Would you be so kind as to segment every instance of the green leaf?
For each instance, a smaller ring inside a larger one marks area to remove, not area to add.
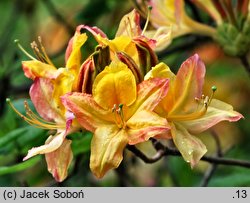
[[[73,139],[72,145],[72,149],[74,154],[74,156],[82,153],[86,153],[86,152],[90,151],[90,145],[92,137],[92,133],[88,132],[87,132],[83,134],[81,134],[81,137],[77,139]],[[74,138],[74,135],[71,137]]]
[[[14,173],[24,170],[33,166],[38,163],[41,159],[41,157],[39,156],[37,156],[33,158],[21,163],[11,166],[4,166],[0,167],[0,176],[2,175],[11,174],[9,173]]]
[[[24,128],[20,128],[12,131],[8,133],[0,138],[0,148],[5,146],[11,142],[19,137],[23,136],[25,133],[26,130],[27,132],[27,127],[22,127]]]
[[[231,187],[250,186],[250,181],[249,170],[248,172],[242,173],[234,173],[222,176],[220,176],[212,178],[209,184],[209,186],[218,187]]]

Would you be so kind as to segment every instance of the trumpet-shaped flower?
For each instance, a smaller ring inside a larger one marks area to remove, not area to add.
[[[84,25],[79,26],[78,30],[86,29],[92,33],[99,44],[103,46],[108,46],[110,50],[111,61],[118,57],[122,62],[127,64],[130,69],[132,67],[128,64],[134,63],[133,64],[132,72],[136,72],[138,76],[137,78],[142,78],[143,80],[144,75],[148,72],[151,67],[156,65],[158,61],[157,57],[153,50],[161,45],[167,43],[170,36],[169,29],[166,31],[162,30],[156,33],[146,32],[147,22],[143,31],[140,26],[140,18],[139,14],[136,10],[132,10],[132,11],[124,16],[121,20],[117,31],[114,39],[110,40],[101,30],[95,27],[91,27]],[[136,82],[141,82],[141,80]]]
[[[163,27],[171,27],[172,31],[172,36],[175,37],[185,34],[192,33],[208,35],[209,36],[213,36],[215,33],[215,29],[211,27],[204,24],[202,24],[191,19],[186,13],[184,8],[185,4],[183,0],[150,0],[148,4],[152,6],[152,13],[151,11],[150,21],[156,28]]]
[[[154,136],[160,136],[165,133],[169,128],[166,120],[152,111],[164,96],[165,98],[168,88],[168,80],[155,78],[143,82],[137,85],[133,74],[129,68],[122,62],[115,60],[100,73],[96,78],[93,85],[92,95],[84,93],[69,93],[62,97],[62,101],[68,110],[74,113],[79,123],[86,129],[94,133],[91,144],[91,148],[90,167],[93,173],[99,178],[103,177],[108,170],[118,167],[123,158],[123,150],[127,144],[133,145],[145,141]]]
[[[27,103],[25,105],[27,116],[22,115],[12,106],[21,117],[30,124],[36,127],[51,130],[55,130],[58,132],[53,136],[51,135],[47,140],[45,144],[39,147],[35,147],[30,150],[24,160],[26,160],[38,154],[45,154],[46,159],[49,170],[57,181],[61,181],[65,179],[67,175],[67,170],[72,159],[72,153],[70,145],[71,141],[66,139],[66,136],[70,133],[77,130],[79,126],[76,121],[73,121],[74,117],[71,113],[67,112],[60,99],[61,96],[76,89],[77,85],[76,77],[79,72],[81,60],[81,54],[80,49],[88,37],[84,34],[76,32],[73,38],[70,41],[65,56],[66,63],[65,68],[56,68],[48,57],[42,44],[40,37],[38,46],[35,42],[32,43],[32,47],[38,59],[34,58],[28,54],[32,60],[22,62],[24,72],[26,77],[27,77],[35,81],[34,82],[30,89],[30,97],[37,111],[41,117],[39,117],[32,112]]]
[[[155,67],[146,75],[145,79],[158,77],[163,78],[170,78],[170,85],[168,93],[156,109],[157,112],[162,116],[166,118],[171,128],[169,132],[169,137],[173,139],[174,143],[181,153],[184,159],[191,164],[192,167],[197,164],[200,159],[206,152],[206,147],[200,140],[197,135],[213,126],[219,122],[227,120],[226,121],[234,122],[243,117],[240,113],[234,111],[232,106],[217,99],[213,99],[213,95],[217,87],[212,87],[212,93],[211,97],[205,96],[202,94],[202,90],[205,73],[205,67],[203,63],[196,54],[185,61],[181,66],[177,74],[175,76],[165,64],[161,63]]]

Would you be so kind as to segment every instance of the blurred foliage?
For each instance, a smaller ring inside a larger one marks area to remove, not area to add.
[[[0,28],[0,128],[0,186],[199,186],[209,165],[202,162],[193,171],[181,157],[167,157],[154,164],[145,164],[127,150],[124,155],[124,160],[118,169],[110,172],[101,180],[97,180],[91,173],[89,167],[89,160],[91,133],[86,132],[76,133],[69,136],[73,141],[72,147],[74,155],[74,159],[69,171],[69,176],[63,183],[56,183],[48,172],[44,156],[39,155],[25,162],[21,161],[30,148],[43,144],[50,132],[35,128],[26,123],[6,105],[5,99],[9,97],[13,100],[13,104],[20,112],[24,113],[23,101],[27,100],[31,104],[28,93],[31,81],[24,76],[21,66],[21,61],[28,59],[15,45],[14,40],[18,39],[25,49],[31,52],[29,43],[41,36],[45,47],[52,59],[60,68],[64,63],[64,53],[69,39],[75,27],[80,24],[86,24],[99,27],[112,39],[122,16],[133,8],[131,1],[106,0],[55,0],[51,1],[45,0],[0,0],[0,11],[1,15]],[[222,50],[218,46],[207,39],[195,36],[185,36],[174,40],[170,47],[164,52],[159,54],[159,58],[170,66],[175,73],[181,63],[193,53],[198,53],[207,65],[206,85],[205,92],[213,85],[217,86],[216,98],[221,99],[233,105],[235,109],[244,115],[245,119],[235,123],[230,123],[230,127],[223,123],[213,129],[220,139],[224,156],[239,159],[249,160],[250,144],[250,110],[249,106],[250,94],[250,81],[238,58],[230,58],[224,55]],[[208,186],[250,186],[250,169],[228,166],[219,166],[210,181]],[[216,146],[209,131],[200,137],[205,141],[209,150],[208,155],[214,155],[216,151]],[[90,53],[94,40],[90,40],[83,48],[83,54],[85,58]],[[151,156],[155,152],[149,142],[139,146]],[[201,19],[209,21],[206,15],[201,12]],[[60,17],[55,13],[53,9],[57,11]],[[62,24],[61,20],[67,22]]]

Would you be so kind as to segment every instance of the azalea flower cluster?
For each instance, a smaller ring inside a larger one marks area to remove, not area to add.
[[[69,42],[65,55],[65,67],[56,68],[46,53],[40,38],[37,43],[33,42],[32,47],[37,58],[27,54],[31,60],[21,62],[26,77],[32,79],[33,83],[30,89],[30,96],[36,110],[40,116],[36,115],[25,102],[26,115],[21,115],[9,101],[9,105],[26,121],[33,126],[50,130],[56,130],[55,134],[48,137],[44,145],[30,149],[24,161],[39,154],[45,154],[48,170],[57,181],[63,181],[67,176],[67,172],[73,157],[71,146],[72,141],[67,138],[69,134],[82,130],[86,130],[93,133],[91,144],[90,169],[96,177],[101,178],[111,169],[117,168],[123,159],[123,152],[127,145],[134,145],[145,142],[151,138],[172,140],[184,158],[193,168],[207,151],[206,147],[197,135],[224,120],[232,122],[237,121],[242,118],[241,114],[233,110],[233,106],[213,98],[217,87],[212,87],[211,95],[207,96],[202,93],[205,74],[205,65],[196,54],[184,61],[176,76],[165,63],[159,62],[154,50],[164,41],[168,40],[168,34],[149,35],[140,26],[140,15],[134,10],[122,18],[114,40],[108,38],[99,28],[82,25],[78,26],[74,35]],[[89,32],[94,36],[98,44],[93,53],[83,60],[81,50],[88,38],[87,36]]]
[[[148,6],[152,7],[150,18],[150,22],[154,28],[149,31],[151,33],[169,33],[169,39],[173,39],[186,34],[196,34],[210,37],[220,44],[226,54],[233,56],[241,56],[246,54],[250,49],[250,0],[241,0],[237,1],[231,0],[223,0],[219,1],[211,0],[190,0],[190,2],[195,7],[207,13],[213,21],[212,26],[198,21],[189,16],[185,8],[185,0],[135,0],[138,9],[145,15]],[[159,51],[167,47],[172,42],[170,40],[166,43],[162,43],[158,50]]]

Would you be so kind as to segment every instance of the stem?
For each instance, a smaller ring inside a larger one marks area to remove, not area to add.
[[[217,164],[213,163],[206,171],[201,182],[201,187],[205,187],[209,185],[208,184],[211,179],[217,168]],[[217,149],[216,154],[217,157],[222,157],[223,155],[221,147],[221,144],[219,138],[217,134],[214,130],[211,130],[211,134],[214,139],[216,146]]]
[[[177,149],[173,149],[166,147],[165,146],[164,151],[162,150],[157,151],[157,153],[152,157],[148,157],[142,152],[134,146],[132,145],[127,145],[127,149],[132,152],[146,163],[154,163],[161,159],[163,157],[168,155],[175,156],[181,156],[181,154]],[[223,165],[239,166],[241,167],[250,168],[250,161],[241,160],[225,158],[208,156],[204,156],[200,159],[203,161],[207,161],[206,162],[218,164]]]

